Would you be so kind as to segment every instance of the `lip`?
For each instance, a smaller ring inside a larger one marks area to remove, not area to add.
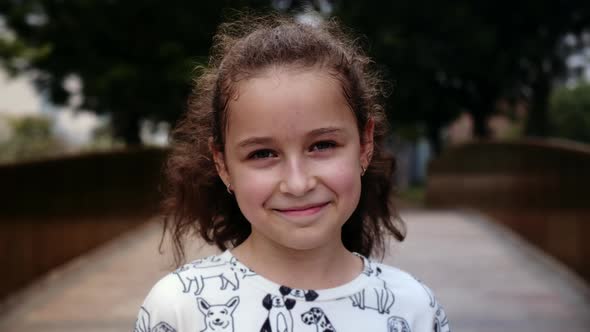
[[[289,216],[308,216],[313,215],[319,212],[326,206],[330,203],[328,201],[323,203],[315,204],[311,204],[298,207],[292,207],[281,209],[273,209],[282,214]]]

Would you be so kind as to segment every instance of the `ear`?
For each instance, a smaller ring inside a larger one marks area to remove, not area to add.
[[[264,308],[268,310],[270,310],[272,307],[272,299],[270,294],[267,294],[263,299],[262,303]]]
[[[212,136],[209,139],[209,148],[213,157],[213,158],[217,172],[223,182],[227,186],[231,183],[225,160],[224,152],[217,147],[214,143]]]
[[[312,301],[314,300],[319,296],[318,293],[312,290],[309,290],[305,295],[306,302],[307,301]]]
[[[286,286],[280,286],[279,290],[280,292],[283,296],[287,295],[291,292],[291,288],[290,288]]]
[[[290,310],[295,306],[296,302],[295,300],[291,299],[286,299],[285,301],[285,305],[288,310]]]
[[[227,306],[230,310],[230,313],[233,313],[235,310],[240,301],[238,296],[233,296],[226,304],[226,308]]]
[[[208,311],[210,307],[210,305],[203,299],[199,297],[197,298],[198,308],[206,317],[206,314]]]
[[[367,169],[371,161],[373,153],[374,147],[374,119],[371,117],[369,117],[361,134],[362,135],[361,146],[360,154],[361,154],[360,158],[361,166]]]

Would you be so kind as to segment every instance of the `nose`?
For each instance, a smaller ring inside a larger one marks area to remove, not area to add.
[[[300,159],[295,159],[287,163],[285,169],[283,178],[279,186],[280,193],[296,196],[303,196],[314,188],[317,184],[317,180],[315,176],[311,175],[307,168],[308,168],[304,161]]]

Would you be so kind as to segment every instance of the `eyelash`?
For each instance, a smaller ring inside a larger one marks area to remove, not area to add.
[[[262,150],[257,150],[248,155],[248,159],[256,160],[259,159],[267,159],[276,156],[273,150],[267,149],[260,149]],[[310,152],[317,151],[323,151],[334,148],[338,145],[332,141],[321,141],[313,144],[310,148]]]
[[[272,150],[266,149],[262,149],[264,150],[257,150],[248,155],[248,159],[255,159],[253,160],[260,159],[264,159],[271,158],[267,155],[269,154],[273,154],[274,157],[274,153]],[[260,156],[264,154],[266,156]]]
[[[321,151],[334,148],[335,146],[336,148],[336,143],[332,141],[321,141],[312,145],[311,150],[314,151]],[[325,147],[321,148],[314,149],[319,146],[323,146]]]

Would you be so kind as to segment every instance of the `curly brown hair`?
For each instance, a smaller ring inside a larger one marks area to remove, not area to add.
[[[229,195],[216,170],[210,144],[223,152],[228,103],[235,92],[237,83],[254,75],[271,66],[295,66],[306,70],[320,66],[341,83],[343,93],[355,116],[360,134],[370,118],[374,120],[374,148],[371,161],[362,180],[361,197],[358,206],[342,228],[342,242],[348,250],[367,256],[375,253],[384,254],[384,238],[389,233],[401,242],[405,237],[405,225],[392,204],[391,195],[393,187],[392,176],[395,169],[395,160],[384,148],[384,141],[388,132],[388,126],[382,102],[384,94],[383,82],[373,67],[373,62],[334,19],[314,25],[300,23],[293,18],[273,14],[265,16],[244,16],[229,23],[221,24],[215,36],[209,65],[200,72],[194,82],[193,91],[188,100],[188,109],[173,131],[171,137],[171,150],[165,168],[164,200],[162,205],[164,217],[164,233],[171,232],[176,265],[184,261],[184,242],[189,234],[199,234],[208,244],[214,244],[222,250],[239,245],[250,235],[251,225],[241,212],[234,197]]]

